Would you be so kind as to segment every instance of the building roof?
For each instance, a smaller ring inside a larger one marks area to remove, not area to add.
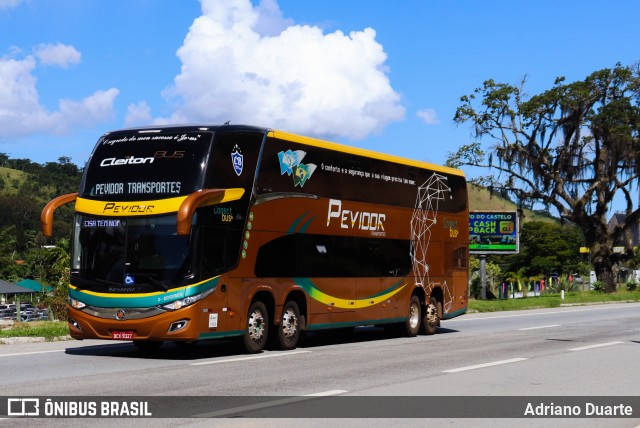
[[[608,223],[608,227],[610,232],[614,229],[613,228],[625,222],[626,214],[618,212],[614,213]],[[632,244],[634,247],[640,245],[640,223],[636,222],[637,223],[631,226],[632,240]],[[613,244],[615,245],[623,245],[623,241],[624,240],[620,239]]]
[[[17,285],[31,290],[31,292],[51,292],[53,289],[53,287],[42,284],[39,282],[32,279],[25,279],[18,282]]]
[[[34,290],[17,285],[4,280],[0,280],[0,294],[24,294],[33,293]]]

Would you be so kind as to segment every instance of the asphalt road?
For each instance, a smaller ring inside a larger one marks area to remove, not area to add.
[[[400,339],[378,328],[360,328],[351,333],[310,335],[293,351],[267,351],[257,355],[246,355],[227,341],[201,342],[189,348],[168,344],[151,353],[140,351],[128,342],[78,341],[0,345],[0,387],[7,396],[232,396],[304,396],[315,394],[334,396],[469,396],[473,397],[518,396],[531,397],[534,406],[546,397],[619,396],[639,397],[640,393],[638,366],[640,359],[640,303],[625,303],[499,313],[469,314],[444,322],[436,335]],[[447,417],[435,420],[417,419],[341,419],[341,426],[414,426],[435,422],[465,426],[543,426],[548,419],[453,419]],[[116,420],[118,426],[279,426],[290,423],[293,419],[248,419],[258,414],[245,409],[244,419],[174,419]],[[552,419],[553,426],[608,426],[635,427],[640,425],[640,405],[633,410],[636,418],[596,419]],[[83,419],[30,419],[29,426],[81,426]],[[336,419],[305,419],[307,426],[335,424]],[[374,414],[376,409],[367,409],[366,399],[359,418]],[[91,420],[91,425],[108,426],[115,420]],[[18,419],[4,419],[0,425],[13,425]]]

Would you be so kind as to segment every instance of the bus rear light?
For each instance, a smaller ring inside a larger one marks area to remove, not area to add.
[[[189,320],[184,319],[172,323],[169,328],[168,331],[170,333],[178,331],[184,329],[187,325],[189,321]]]

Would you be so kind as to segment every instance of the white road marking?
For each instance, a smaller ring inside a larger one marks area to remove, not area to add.
[[[572,348],[568,350],[571,351],[579,351],[592,349],[602,347],[610,346],[619,344],[623,344],[625,342],[619,341],[613,341],[615,342],[610,342],[591,345],[576,348]]]
[[[206,365],[228,363],[232,362],[245,361],[251,360],[268,358],[275,357],[283,357],[297,355],[305,353],[309,353],[312,351],[286,351],[288,352],[269,353],[253,356],[240,357],[234,358],[230,358],[218,360],[208,361],[193,363],[190,365],[195,366]]]
[[[454,319],[445,320],[446,324],[460,322],[474,322],[482,320],[508,318],[534,316],[545,316],[551,314],[561,314],[577,312],[595,311],[627,308],[633,308],[637,309],[638,305],[631,303],[627,304],[622,304],[613,306],[609,305],[602,305],[602,307],[592,307],[580,309],[572,309],[548,311],[533,313],[521,313],[509,315],[491,316],[480,316],[476,317],[472,315],[482,315],[482,313],[468,313],[469,316],[453,318]]]
[[[337,395],[346,393],[349,391],[343,390],[329,390],[331,391],[327,391],[309,394],[304,395],[304,396],[311,397],[319,397]]]
[[[559,327],[562,325],[543,325],[545,326],[540,326],[524,328],[518,329],[518,331],[526,331],[540,329],[551,328],[555,327]]]
[[[481,364],[452,369],[444,370],[443,373],[454,373],[471,370],[488,367],[506,364],[527,360],[529,358],[514,358],[512,359],[497,361]]]
[[[20,353],[4,354],[0,354],[0,357],[21,356],[48,353],[61,352],[65,352],[65,350],[49,350],[47,351],[40,351],[30,352]]]

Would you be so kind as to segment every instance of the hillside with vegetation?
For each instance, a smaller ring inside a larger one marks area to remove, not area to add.
[[[56,213],[53,241],[45,239],[40,230],[40,215],[47,202],[57,196],[77,191],[81,177],[82,171],[66,157],[60,157],[57,162],[37,163],[27,159],[10,159],[6,154],[0,153],[0,279],[15,282],[28,278],[35,279],[48,284],[56,284],[62,272],[55,272],[52,268],[68,251],[73,211],[71,207],[62,207]],[[60,248],[52,249],[42,247],[49,244],[56,244]]]
[[[496,192],[493,192],[486,188],[471,184],[468,189],[469,205],[471,211],[517,211],[518,205],[510,200],[506,196],[502,196]],[[548,212],[523,208],[523,214],[522,219],[523,223],[538,221],[549,223],[559,223],[559,219],[553,216]]]

